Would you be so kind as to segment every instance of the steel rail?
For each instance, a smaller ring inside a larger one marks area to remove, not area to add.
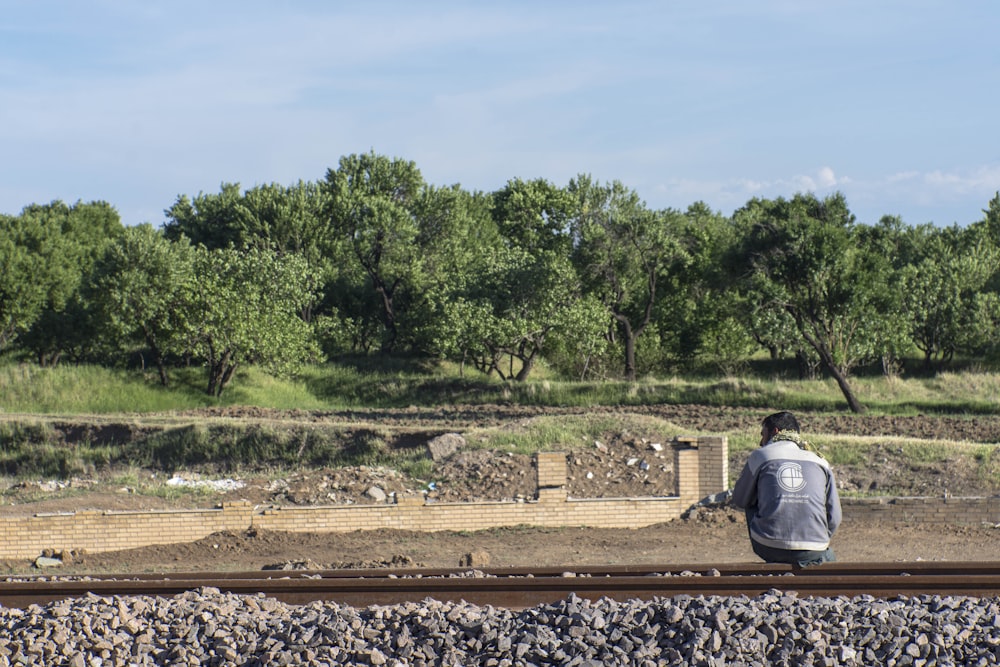
[[[608,598],[620,601],[685,596],[754,596],[772,591],[793,592],[800,596],[870,596],[878,598],[924,595],[1000,596],[1000,562],[915,562],[911,563],[832,563],[805,569],[763,564],[719,565],[656,565],[612,567],[504,568],[478,570],[472,577],[467,569],[338,570],[107,575],[91,575],[84,577],[8,577],[0,582],[0,605],[17,608],[92,595],[101,597],[149,595],[167,597],[208,587],[235,594],[263,595],[294,605],[324,600],[352,606],[388,605],[432,599],[518,609],[555,602],[572,595],[591,600]]]

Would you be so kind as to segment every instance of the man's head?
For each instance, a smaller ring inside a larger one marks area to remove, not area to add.
[[[793,431],[798,432],[800,429],[799,424],[795,416],[791,412],[784,411],[769,415],[762,421],[761,440],[761,446],[765,445],[774,435],[780,431]]]

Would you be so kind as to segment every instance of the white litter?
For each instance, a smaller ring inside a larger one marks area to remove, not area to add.
[[[209,488],[215,491],[222,492],[242,489],[245,485],[244,481],[229,479],[213,480],[191,479],[181,476],[175,475],[165,483],[169,486],[200,488]]]

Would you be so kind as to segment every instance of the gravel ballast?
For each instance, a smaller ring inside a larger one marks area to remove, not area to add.
[[[755,597],[683,597],[621,602],[605,599],[593,602],[572,595],[559,602],[518,611],[426,600],[422,603],[356,608],[326,602],[295,606],[264,597],[228,594],[210,587],[168,598],[140,596],[80,598],[21,609],[0,608],[0,665],[70,665],[74,667],[106,667],[114,665],[490,665],[706,665],[710,666],[819,665],[992,665],[1000,663],[1000,599],[950,596],[803,598],[777,590]]]

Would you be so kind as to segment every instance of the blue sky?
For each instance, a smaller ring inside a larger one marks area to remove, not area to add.
[[[1000,186],[1000,49],[995,45],[1000,6],[995,0],[762,0],[422,2],[368,2],[228,0],[0,0],[0,213],[15,214],[30,203],[106,200],[117,208],[126,224],[164,222],[163,212],[182,194],[215,193],[224,181],[253,185],[321,180],[343,155],[368,152],[413,160],[428,183],[492,192],[512,178],[544,178],[560,186],[579,174],[625,183],[653,208],[683,208],[700,199],[727,216],[752,198],[841,191],[861,223],[874,223],[884,214],[900,215],[906,224],[965,224],[978,220]]]

